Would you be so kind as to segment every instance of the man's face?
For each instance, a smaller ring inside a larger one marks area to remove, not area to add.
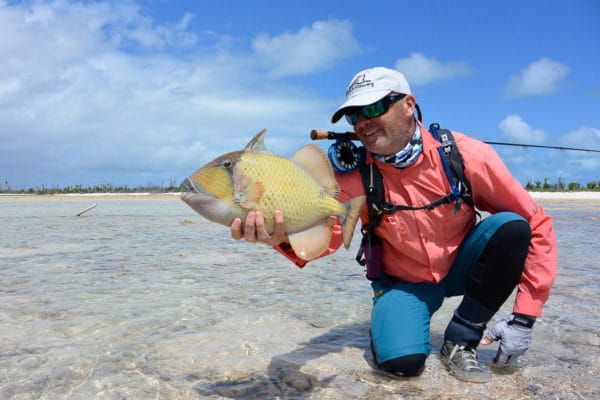
[[[413,115],[415,106],[415,98],[409,94],[402,100],[392,104],[387,112],[377,117],[368,119],[359,114],[358,122],[353,126],[356,134],[368,151],[378,154],[385,155],[389,155],[394,154],[404,148],[411,138],[414,132],[415,124]]]

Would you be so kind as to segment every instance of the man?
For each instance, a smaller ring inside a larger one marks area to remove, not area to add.
[[[431,349],[429,329],[432,315],[441,305],[445,297],[464,295],[446,329],[440,353],[441,360],[452,375],[464,381],[486,382],[491,379],[491,371],[477,360],[476,346],[500,339],[500,346],[494,363],[499,366],[514,366],[517,358],[525,352],[531,343],[534,323],[550,293],[557,269],[556,243],[551,219],[512,176],[491,146],[454,131],[453,136],[463,160],[465,178],[470,183],[473,205],[464,202],[460,208],[453,204],[442,203],[431,209],[400,211],[384,216],[374,232],[382,241],[382,275],[371,282],[374,293],[371,327],[372,349],[378,368],[398,376],[416,376],[421,374]],[[439,144],[414,116],[418,106],[406,79],[399,71],[378,67],[361,71],[352,79],[346,94],[346,101],[332,115],[333,124],[345,116],[366,149],[365,164],[374,164],[383,174],[386,202],[415,207],[431,204],[449,194],[450,186],[438,148]],[[286,242],[282,213],[275,212],[276,225],[271,235],[265,229],[261,213],[250,212],[243,224],[238,218],[231,226],[232,238],[269,244],[302,267],[305,263],[297,257]],[[335,175],[341,190],[339,200],[343,202],[365,192],[359,170]],[[483,337],[486,325],[516,287],[518,287],[512,317],[501,322]],[[324,255],[334,252],[341,244],[339,229],[335,229],[330,249]],[[477,223],[475,208],[491,214]],[[361,216],[364,227],[369,215],[365,206]]]

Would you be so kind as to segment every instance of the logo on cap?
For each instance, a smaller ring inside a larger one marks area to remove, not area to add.
[[[368,87],[374,87],[374,82],[370,80],[366,79],[366,74],[362,74],[358,76],[357,76],[348,88],[346,93],[346,97],[349,97],[353,91],[361,88]]]

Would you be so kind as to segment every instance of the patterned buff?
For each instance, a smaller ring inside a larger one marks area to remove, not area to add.
[[[407,167],[415,162],[422,151],[422,138],[420,130],[417,128],[411,139],[404,149],[400,150],[398,153],[386,156],[375,154],[373,155],[378,161],[390,164],[394,164],[397,168],[402,169]]]

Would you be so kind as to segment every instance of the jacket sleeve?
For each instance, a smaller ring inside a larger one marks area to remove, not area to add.
[[[511,211],[525,218],[528,222],[532,231],[532,237],[522,276],[519,283],[513,312],[534,316],[539,316],[543,306],[549,296],[557,272],[557,246],[551,218],[511,174],[498,155],[489,145],[461,135],[461,141],[457,140],[464,160],[465,173],[471,185],[475,205],[478,209],[492,213],[504,211]]]

